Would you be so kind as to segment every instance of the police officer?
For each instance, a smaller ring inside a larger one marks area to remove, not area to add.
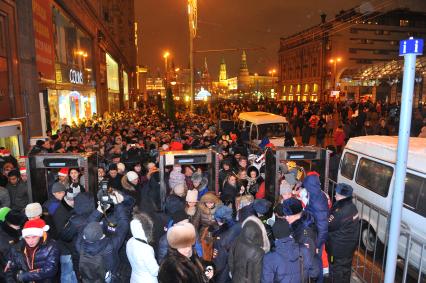
[[[352,195],[353,189],[349,184],[339,183],[336,187],[336,201],[333,206],[329,218],[328,235],[329,235],[326,246],[330,265],[330,273],[332,282],[337,282],[341,283],[350,282],[352,259],[358,241],[359,227],[360,223],[359,222],[358,210],[352,201]]]

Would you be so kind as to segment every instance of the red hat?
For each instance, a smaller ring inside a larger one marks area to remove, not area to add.
[[[29,157],[27,156],[19,156],[19,159],[27,159]]]
[[[26,222],[22,230],[22,237],[35,236],[42,237],[44,232],[48,231],[50,227],[41,219],[33,219]]]
[[[68,170],[69,172],[68,168],[61,168],[59,172],[58,171],[58,176],[68,176]]]
[[[28,173],[27,172],[26,168],[25,167],[21,167],[19,170],[21,175]]]
[[[4,150],[0,150],[0,156],[10,156],[10,151],[7,149],[2,149]]]

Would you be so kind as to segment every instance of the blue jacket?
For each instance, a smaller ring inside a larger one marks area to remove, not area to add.
[[[272,282],[277,283],[297,283],[301,282],[300,259],[300,250],[299,246],[292,237],[286,237],[279,239],[275,240],[275,250],[265,255],[263,262],[262,283],[268,283]]]
[[[232,223],[227,223],[223,224],[220,228],[213,233],[213,237],[216,239],[214,243],[214,249],[217,250],[217,256],[212,260],[216,267],[215,274],[215,283],[222,283],[231,282],[229,275],[228,255],[233,243],[240,233],[242,228],[240,223],[232,221]]]
[[[127,209],[124,204],[119,204],[114,207],[114,210],[117,216],[117,225],[115,231],[111,236],[105,237],[101,240],[91,243],[83,239],[83,229],[79,234],[75,246],[78,253],[84,252],[90,255],[95,255],[101,252],[105,260],[105,267],[107,271],[110,271],[116,275],[119,262],[118,252],[122,245],[128,233],[130,223]],[[94,210],[88,219],[89,219],[88,223],[94,221],[99,221],[103,215],[98,210]]]
[[[317,231],[316,248],[321,249],[322,245],[326,242],[328,235],[328,219],[329,215],[328,202],[327,198],[323,191],[321,190],[321,186],[319,178],[317,175],[310,175],[305,178],[303,182],[303,187],[308,191],[309,197],[309,202],[305,210],[309,212],[314,218]]]
[[[7,282],[15,282],[15,273],[20,270],[24,271],[21,278],[25,283],[30,281],[47,283],[48,282],[55,282],[55,279],[58,272],[60,253],[59,249],[54,241],[49,239],[45,240],[42,239],[43,242],[39,246],[34,257],[34,264],[31,269],[27,264],[26,256],[24,254],[25,241],[23,240],[13,247],[11,249],[9,255],[9,259],[11,263],[9,270],[7,272]],[[36,271],[29,271],[31,270],[38,270]]]

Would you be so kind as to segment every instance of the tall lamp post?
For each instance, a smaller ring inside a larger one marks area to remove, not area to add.
[[[194,77],[193,46],[193,41],[196,36],[197,28],[197,0],[188,0],[188,4],[189,36],[189,43],[190,48],[189,52],[190,66],[190,99],[191,97],[190,110],[192,114],[194,110]]]
[[[163,55],[163,56],[165,63],[165,76],[167,82],[168,76],[168,58],[170,55],[171,54],[167,51],[165,51]]]

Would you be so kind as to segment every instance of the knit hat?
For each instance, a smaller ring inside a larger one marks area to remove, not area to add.
[[[117,166],[118,171],[123,171],[124,173],[125,169],[125,165],[122,163],[118,163]]]
[[[173,189],[173,193],[178,196],[183,197],[185,194],[185,188],[184,184],[177,184]]]
[[[284,220],[280,219],[276,219],[276,220],[273,226],[272,227],[273,234],[276,239],[280,239],[285,238],[290,236],[291,232],[290,226],[288,222]]]
[[[67,191],[66,187],[61,183],[59,182],[55,182],[52,186],[52,193],[65,192]]]
[[[292,193],[292,187],[288,182],[287,180],[283,180],[280,185],[280,195],[282,195],[286,193]]]
[[[68,170],[69,172],[68,168],[61,168],[59,172],[58,171],[58,176],[64,176],[64,177],[68,175]]]
[[[193,173],[193,174],[191,178],[191,180],[193,183],[196,182],[201,183],[202,179],[203,178],[201,173],[197,172]]]
[[[265,215],[269,210],[272,205],[273,204],[269,201],[265,199],[255,199],[253,203],[253,209],[257,212],[255,213]]]
[[[171,219],[172,219],[174,224],[178,223],[184,220],[188,219],[188,215],[186,213],[183,209],[180,209],[178,210],[172,214],[171,215]]]
[[[189,190],[187,191],[186,200],[188,202],[197,202],[198,200],[198,191],[196,190]]]
[[[294,215],[299,213],[303,211],[303,207],[301,201],[295,198],[290,198],[286,200],[285,200],[282,205],[283,205],[283,214],[286,216]]]
[[[24,238],[30,236],[35,236],[42,237],[44,232],[48,231],[49,230],[49,226],[41,219],[33,219],[26,222],[22,230],[22,237]]]
[[[0,221],[3,222],[4,222],[7,215],[11,210],[10,208],[6,207],[2,207],[0,210]]]
[[[25,167],[21,167],[19,170],[21,175],[26,175],[27,171]]]
[[[91,222],[87,224],[83,231],[83,238],[89,242],[93,243],[94,242],[101,240],[104,236],[102,225],[98,222]]]
[[[173,226],[167,231],[167,240],[169,244],[170,247],[176,249],[190,247],[195,243],[196,238],[196,234],[194,226],[190,223],[178,223]]]
[[[133,181],[138,179],[139,177],[137,173],[133,171],[128,171],[130,172],[127,172],[126,176],[129,182],[133,182]]]
[[[294,174],[290,173],[286,174],[284,174],[285,180],[290,186],[294,186],[297,182],[296,177]]]
[[[336,186],[335,190],[336,194],[338,194],[345,197],[349,197],[352,196],[353,190],[352,186],[351,186],[348,184],[342,183],[338,183]]]
[[[6,214],[5,218],[5,222],[9,223],[10,224],[18,226],[22,226],[25,222],[27,219],[25,215],[20,211],[18,210],[12,209]]]
[[[39,216],[42,214],[42,208],[40,204],[41,203],[36,202],[35,203],[31,203],[26,206],[25,209],[25,215],[29,218],[31,218]]]
[[[170,173],[169,180],[169,184],[171,188],[173,188],[179,184],[181,184],[185,183],[185,176],[182,172],[181,174],[182,168],[179,166],[177,166],[175,165]]]
[[[233,217],[232,216],[233,212],[232,208],[229,207],[224,205],[222,205],[218,207],[214,213],[214,219],[215,217],[216,221],[221,221],[219,222],[226,223],[232,221]]]

